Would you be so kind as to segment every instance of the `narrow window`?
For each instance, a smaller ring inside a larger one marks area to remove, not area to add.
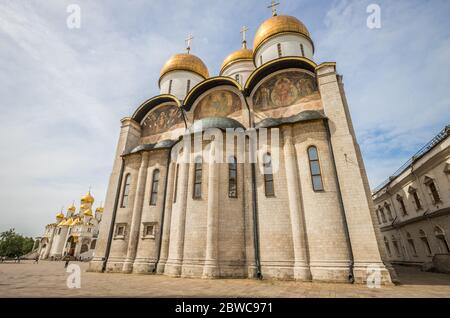
[[[423,230],[420,230],[419,232],[420,238],[423,244],[425,251],[428,256],[430,256],[432,255],[432,251],[429,242],[425,233]]]
[[[151,206],[156,206],[157,202],[158,190],[160,173],[159,169],[155,169],[153,173],[153,177],[151,190],[150,203]]]
[[[403,216],[407,216],[408,214],[405,206],[404,201],[402,196],[398,195],[397,198],[397,200],[399,204],[403,214]]]
[[[263,58],[261,54],[260,59],[260,65],[263,65]]]
[[[131,178],[130,174],[127,174],[125,178],[125,179],[122,196],[121,204],[121,208],[125,208],[128,206],[128,202],[130,186],[130,182]]]
[[[240,75],[238,74],[235,75],[235,79],[239,84],[240,82]]]
[[[154,238],[155,234],[155,223],[144,223],[144,227],[143,236],[145,238]]]
[[[265,189],[265,193],[266,197],[275,197],[274,188],[273,172],[272,165],[272,160],[271,155],[270,153],[266,153],[263,157],[264,178]]]
[[[235,157],[230,157],[230,161],[228,165],[229,167],[229,198],[236,198],[238,197],[237,192],[237,161]]]
[[[322,191],[324,190],[322,181],[321,172],[318,154],[317,147],[313,146],[308,148],[308,153],[310,165],[310,170],[312,178],[312,183],[314,191]]]
[[[376,210],[376,214],[377,218],[379,224],[382,224],[380,217],[379,210]]]
[[[125,227],[127,227],[123,224],[117,224],[116,227],[116,235],[114,236],[119,237],[124,237],[126,233],[125,232]]]
[[[381,207],[379,207],[379,209],[383,223],[387,222],[384,212],[384,209]]]
[[[417,210],[423,209],[422,208],[422,207],[419,196],[418,196],[416,188],[410,187],[408,191],[408,192],[412,195],[413,199],[416,209]]]
[[[177,199],[177,192],[178,182],[179,168],[179,164],[177,164],[176,167],[175,183],[174,188],[174,193],[173,202],[176,203]]]
[[[407,233],[407,240],[409,244],[411,250],[413,254],[413,256],[417,256],[417,252],[413,238],[412,238],[410,233]]]
[[[202,159],[201,157],[197,157],[195,161],[194,172],[194,187],[193,198],[196,199],[201,199],[202,193]]]
[[[61,233],[61,230],[63,229],[59,228],[58,231],[58,235],[62,234]]]
[[[440,197],[435,184],[434,181],[432,181],[428,183],[428,186],[430,190],[433,201],[435,204],[441,201]]]
[[[384,236],[384,240],[385,246],[389,256],[392,256],[390,247],[388,239],[385,237]]]
[[[168,94],[171,94],[172,90],[172,88],[173,80],[171,80],[170,79],[169,84]]]
[[[280,43],[278,43],[277,46],[278,53],[278,57],[281,58],[282,56],[282,48]]]
[[[388,216],[388,219],[391,221],[393,221],[393,218],[392,213],[390,207],[390,205],[386,203],[385,206],[386,211]]]
[[[392,242],[396,252],[397,256],[401,256],[400,250],[398,245],[397,240],[395,237],[396,236],[392,236]]]
[[[191,80],[187,80],[186,94],[187,96],[190,90],[191,84]]]
[[[300,44],[301,56],[304,57],[305,55],[304,51],[304,47],[303,44]]]

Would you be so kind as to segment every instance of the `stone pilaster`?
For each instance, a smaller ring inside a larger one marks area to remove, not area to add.
[[[213,278],[219,276],[218,259],[218,242],[219,220],[218,212],[219,213],[219,163],[215,162],[216,141],[212,140],[210,144],[210,159],[208,171],[208,198],[207,215],[206,252],[205,263],[203,271],[203,278]]]
[[[174,197],[174,184],[176,176],[177,163],[170,163],[168,168],[167,189],[167,193],[165,203],[165,209],[163,223],[163,227],[161,235],[161,245],[160,258],[158,261],[157,269],[157,273],[160,274],[164,273],[165,266],[168,258],[170,237],[170,230],[172,213],[172,209]],[[171,156],[170,152],[168,155]]]
[[[128,273],[132,272],[133,264],[136,254],[136,250],[139,239],[139,235],[141,222],[141,218],[145,191],[145,187],[147,176],[149,157],[149,153],[147,152],[142,153],[141,164],[139,170],[135,196],[134,200],[132,216],[130,230],[128,239],[129,239],[128,243],[127,254],[123,267],[123,272]]]
[[[284,152],[287,186],[292,233],[295,260],[294,269],[294,279],[299,280],[311,280],[311,275],[308,263],[307,244],[304,217],[301,202],[302,197],[300,187],[299,174],[297,168],[297,161],[292,138],[292,127],[285,127],[284,131]]]

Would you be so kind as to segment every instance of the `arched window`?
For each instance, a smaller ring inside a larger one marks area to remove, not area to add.
[[[384,203],[386,204],[384,205],[387,213],[388,219],[391,221],[393,221],[393,218],[391,209],[389,204],[388,203]]]
[[[399,195],[398,194],[396,198],[400,206],[400,208],[402,211],[403,216],[407,216],[408,215],[404,202],[403,197]]]
[[[387,222],[386,217],[384,213],[384,211],[383,207],[380,206],[379,209],[382,220],[383,223]]]
[[[317,148],[314,146],[312,146],[308,148],[308,153],[310,166],[310,170],[312,179],[313,190],[316,191],[323,191],[324,189],[321,174],[321,172],[319,160]]]
[[[395,249],[397,255],[400,256],[401,256],[401,254],[398,244],[396,237],[393,234],[392,236],[392,242]]]
[[[191,80],[187,80],[186,94],[187,96],[189,92],[191,87]]]
[[[150,204],[152,206],[156,206],[157,202],[158,191],[159,183],[160,172],[159,169],[157,169],[153,171],[152,185],[151,189]]]
[[[171,80],[170,79],[169,84],[168,94],[171,94],[172,90],[173,80]]]
[[[278,43],[277,46],[278,53],[278,57],[281,58],[282,56],[282,48],[280,43]]]
[[[265,193],[266,197],[273,197],[275,196],[274,187],[273,172],[272,163],[272,158],[270,153],[266,153],[263,157],[264,178],[265,189]]]
[[[304,57],[305,55],[304,48],[303,44],[300,44],[300,46],[301,56]]]
[[[174,191],[173,202],[176,203],[177,199],[177,190],[178,184],[179,168],[179,164],[177,164],[176,167],[176,173],[175,178]]]
[[[228,167],[229,165],[229,197],[232,198],[236,198],[238,197],[237,190],[237,161],[235,157],[230,157]]]
[[[411,251],[413,255],[413,256],[417,256],[417,252],[414,240],[409,232],[407,234],[407,240],[410,247]]]
[[[436,226],[434,230],[435,236],[439,244],[439,248],[441,253],[450,253],[450,249],[447,241],[445,235],[444,231],[440,227]]]
[[[433,255],[432,254],[432,251],[429,242],[425,233],[423,230],[420,230],[419,232],[420,240],[421,240],[424,247],[425,253],[429,256]]]
[[[384,236],[384,241],[386,249],[387,252],[389,256],[393,256],[392,255],[388,239],[385,237]]]
[[[128,205],[128,201],[130,188],[131,180],[131,175],[129,174],[127,174],[125,178],[122,194],[121,204],[121,208],[126,208]]]
[[[379,213],[379,211],[377,208],[376,213],[377,219],[379,224],[382,224]]]
[[[412,195],[414,204],[415,204],[416,210],[418,210],[422,209],[422,205],[416,189],[412,187],[409,187],[408,192]]]
[[[193,198],[196,199],[201,199],[202,195],[202,159],[201,157],[197,157],[195,161],[194,172],[194,185]]]
[[[433,204],[438,204],[436,203],[441,202],[440,196],[435,183],[433,179],[428,177],[426,177],[425,180],[425,184],[428,188],[432,199]]]

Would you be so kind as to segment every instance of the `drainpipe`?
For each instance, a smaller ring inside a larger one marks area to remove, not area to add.
[[[258,280],[263,278],[261,271],[260,257],[259,244],[259,234],[258,217],[257,198],[256,175],[256,164],[252,162],[251,166],[252,172],[252,188],[253,212],[254,228],[253,226],[254,241],[255,259],[257,270],[257,276]]]
[[[117,187],[115,200],[112,218],[111,224],[109,232],[106,251],[105,256],[103,259],[102,272],[105,272],[110,253],[111,247],[114,228],[118,206],[119,199],[121,188],[124,171],[125,166],[124,162],[124,158],[122,157],[121,167],[119,177],[119,179]]]
[[[349,282],[353,284],[355,282],[354,275],[354,258],[352,245],[348,228],[348,224],[346,216],[344,204],[343,202],[341,188],[339,178],[337,173],[337,169],[333,147],[331,141],[331,134],[327,118],[324,122],[326,128],[328,144],[330,149],[331,155],[331,159],[334,170],[334,174],[337,182],[337,192],[343,220],[346,239],[349,247],[350,265]]]
[[[168,155],[166,166],[167,167],[166,174],[164,191],[163,200],[164,204],[163,204],[161,220],[160,230],[159,247],[158,245],[157,259],[154,268],[152,272],[155,273],[157,269],[157,266],[160,261],[160,257],[162,245],[162,241],[164,224],[166,205],[167,193],[169,177],[169,173],[171,161],[171,152],[175,144],[168,149],[169,150]]]

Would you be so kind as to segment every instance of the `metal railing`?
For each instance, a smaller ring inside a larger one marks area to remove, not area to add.
[[[389,184],[396,178],[406,170],[416,161],[420,158],[427,153],[438,144],[450,135],[450,125],[447,125],[444,129],[429,142],[423,147],[415,154],[404,164],[387,179],[374,189],[372,191],[373,195],[377,194],[381,190]]]

